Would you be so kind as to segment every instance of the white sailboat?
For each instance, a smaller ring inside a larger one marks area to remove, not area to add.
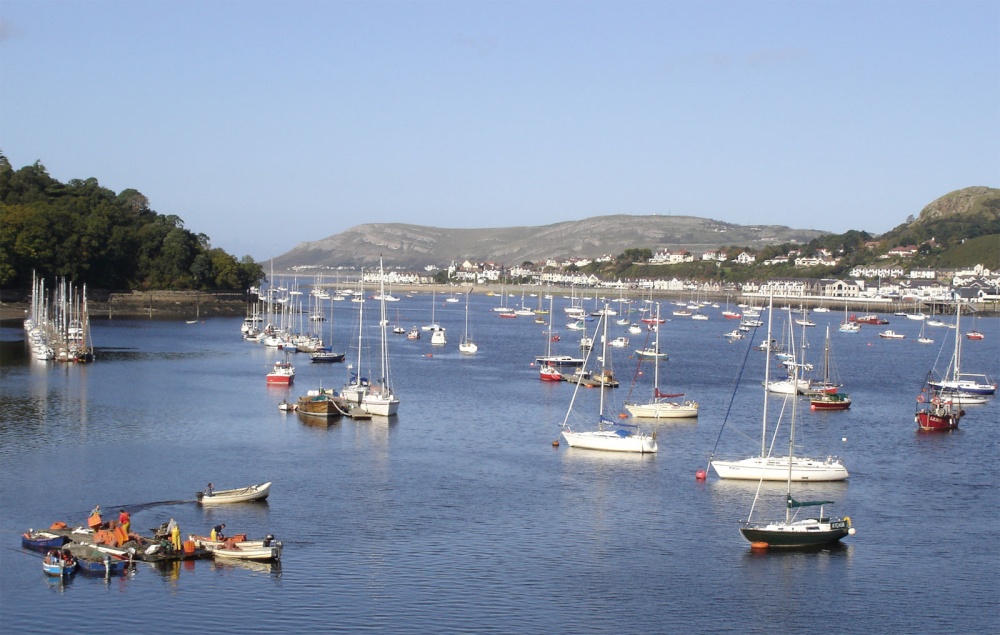
[[[738,460],[711,460],[710,465],[722,479],[783,481],[787,478],[794,481],[845,481],[849,475],[840,458],[829,456],[822,460],[805,457],[792,457],[791,451],[788,456],[780,457],[771,456],[767,444],[768,402],[768,391],[765,386],[762,421],[761,446],[760,455]],[[770,353],[766,353],[764,386],[769,385],[770,373]],[[771,342],[772,312],[769,308],[768,315],[767,341]],[[797,367],[793,367],[792,381],[799,381]]]
[[[785,520],[751,523],[753,512],[760,490],[759,486],[747,521],[740,528],[740,532],[753,548],[806,548],[836,543],[846,536],[856,534],[849,517],[824,517],[824,506],[834,503],[828,500],[816,501],[797,501],[792,498],[792,481],[801,480],[794,478],[796,459],[793,459],[798,399],[792,400],[788,455],[785,466],[787,485],[785,500]],[[819,516],[797,519],[798,509],[818,507]],[[798,369],[794,368],[793,377],[797,378]],[[769,480],[763,477],[759,480]]]
[[[387,325],[384,286],[384,276],[382,262],[380,257],[380,315],[380,376],[378,380],[369,384],[362,398],[361,407],[370,414],[381,416],[393,416],[397,413],[400,402],[399,398],[394,393],[390,379],[390,367],[388,351]]]
[[[654,383],[652,400],[643,404],[626,403],[625,408],[633,417],[658,419],[665,418],[690,418],[698,416],[699,402],[688,400],[681,403],[672,400],[683,396],[683,394],[664,394],[659,391],[659,359],[657,355],[654,359]],[[659,329],[657,329],[655,339],[655,350],[659,351]],[[660,304],[656,303],[656,317],[659,321],[660,311]]]
[[[598,417],[598,428],[594,430],[574,431],[569,424],[569,419],[582,382],[579,379],[576,383],[570,405],[561,427],[563,437],[571,447],[595,450],[638,453],[656,453],[658,449],[655,436],[641,432],[633,425],[615,422],[604,415],[606,387],[599,386],[600,394]],[[602,376],[604,372],[604,362],[607,358],[607,326],[608,314],[600,316],[599,327],[602,323],[605,343],[602,358]]]
[[[362,345],[364,324],[363,314],[364,302],[358,303],[358,326],[357,349],[357,365],[353,368],[348,381],[342,388],[340,392],[341,396],[350,403],[360,405],[367,391],[369,384],[367,378],[361,376],[363,343]],[[362,268],[359,282],[361,295],[359,297],[363,298],[364,284],[364,274]]]
[[[469,300],[471,293],[471,289],[466,295],[465,318],[465,333],[459,345],[459,351],[463,353],[472,354],[478,352],[478,347],[469,335]]]
[[[961,306],[959,302],[956,306],[956,326],[955,335],[956,339],[954,353],[945,376],[940,380],[927,382],[930,386],[944,392],[959,392],[986,396],[993,395],[997,389],[997,383],[985,374],[962,372],[961,367],[961,333],[960,326]]]

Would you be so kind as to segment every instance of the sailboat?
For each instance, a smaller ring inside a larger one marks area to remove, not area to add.
[[[831,372],[832,363],[829,325],[827,325],[823,367],[824,373],[822,382],[812,385],[810,393],[810,410],[848,410],[852,402],[850,396],[846,393],[837,392],[841,385],[832,379]]]
[[[655,436],[641,432],[633,424],[616,423],[604,415],[606,387],[599,387],[600,393],[597,430],[573,431],[569,424],[569,419],[582,382],[577,380],[570,405],[561,427],[563,437],[571,447],[595,450],[640,453],[656,453],[658,449]],[[601,376],[606,375],[605,360],[607,360],[607,322],[610,316],[606,313],[601,315],[599,325],[603,324],[604,341]]]
[[[793,457],[791,452],[785,457],[771,457],[767,445],[768,402],[769,398],[766,386],[770,383],[770,353],[766,353],[764,398],[762,420],[761,446],[759,455],[740,460],[711,460],[710,465],[722,479],[783,481],[787,478],[796,481],[844,481],[850,476],[839,458],[830,455],[824,460],[802,457]],[[767,337],[767,342],[771,342],[772,314],[772,303],[769,303]],[[798,366],[793,366],[792,379],[798,381]]]
[[[933,344],[934,340],[925,336],[925,327],[928,322],[923,320],[921,323],[921,328],[918,337],[916,341],[922,344]]]
[[[997,383],[984,374],[965,373],[961,371],[961,331],[960,326],[961,304],[956,306],[956,337],[955,348],[949,369],[944,378],[936,381],[932,380],[928,381],[929,386],[938,390],[946,392],[960,392],[978,395],[994,395],[997,388]]]
[[[793,379],[790,373],[785,379],[766,382],[765,385],[767,390],[773,393],[790,395],[807,394],[811,388],[809,379]],[[786,367],[793,367],[803,369],[807,368],[811,370],[811,365],[807,365],[804,360],[806,347],[805,328],[803,326],[803,338],[798,355],[796,355],[794,343],[794,324],[789,310],[788,316],[790,356],[785,363]]]
[[[752,523],[753,507],[751,507],[750,516],[740,529],[741,534],[749,541],[754,548],[799,548],[812,547],[837,543],[846,536],[856,534],[849,517],[824,517],[824,505],[833,504],[833,501],[796,501],[792,496],[792,485],[794,473],[793,460],[797,399],[792,400],[788,458],[786,462],[787,486],[785,498],[785,517],[783,521],[773,521],[761,523]],[[798,510],[819,506],[819,516],[797,520]],[[798,367],[793,370],[793,378],[798,377]],[[755,495],[754,506],[758,500]]]
[[[672,394],[664,394],[659,391],[659,359],[657,355],[654,359],[654,377],[653,396],[650,402],[643,404],[636,404],[626,403],[625,408],[633,417],[658,419],[665,418],[690,418],[698,416],[698,402],[688,400],[681,403],[669,400],[682,397],[684,393]],[[659,350],[659,335],[660,329],[656,329],[654,350]],[[656,303],[656,318],[659,319],[660,311],[660,304]]]
[[[471,290],[466,294],[465,321],[465,333],[459,345],[459,352],[471,354],[477,352],[478,347],[470,337],[469,334],[469,298],[471,294]]]
[[[358,353],[357,364],[350,376],[348,383],[344,385],[340,391],[342,398],[351,403],[360,405],[364,396],[368,390],[369,382],[367,378],[361,376],[362,351],[363,347],[362,343],[364,326],[363,313],[365,303],[363,301],[358,304],[358,332],[357,347]],[[361,288],[359,297],[363,299],[364,285],[364,274],[362,268],[359,284]]]
[[[390,368],[388,352],[387,323],[386,314],[383,265],[380,257],[380,329],[380,376],[378,380],[369,384],[361,402],[361,407],[371,415],[386,416],[392,416],[397,413],[400,402],[399,398],[395,396],[390,380]]]

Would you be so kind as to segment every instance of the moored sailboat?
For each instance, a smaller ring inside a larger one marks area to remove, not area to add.
[[[751,523],[753,509],[756,505],[756,496],[747,521],[740,528],[741,535],[755,548],[806,548],[832,544],[855,532],[849,517],[828,517],[824,515],[824,507],[834,502],[829,500],[813,501],[796,501],[792,496],[794,461],[793,457],[794,449],[797,400],[793,398],[789,436],[789,446],[787,466],[787,486],[785,498],[785,520]],[[818,507],[820,511],[818,516],[797,520],[798,509]],[[797,377],[798,372],[795,368],[792,376]]]
[[[667,418],[693,418],[698,416],[699,402],[688,400],[681,402],[674,401],[679,397],[684,397],[683,393],[669,394],[662,393],[659,389],[659,356],[654,358],[654,383],[652,400],[646,403],[626,403],[625,408],[633,417],[658,419]],[[659,351],[659,328],[656,332],[654,349]],[[659,319],[660,305],[656,303],[656,318]]]
[[[605,416],[605,387],[599,387],[598,429],[577,431],[570,428],[569,421],[578,392],[582,382],[577,380],[568,411],[561,426],[562,430],[561,435],[571,447],[577,448],[606,451],[640,453],[655,453],[658,449],[655,436],[639,431],[636,426],[616,422]],[[603,315],[599,318],[604,325],[605,342],[606,338],[608,315]],[[607,351],[605,343],[603,360],[605,360]]]
[[[767,446],[768,405],[769,398],[767,387],[770,382],[770,353],[767,353],[765,362],[764,399],[762,411],[761,445],[759,455],[737,460],[722,460],[710,459],[710,465],[722,479],[783,481],[787,478],[794,481],[844,481],[850,476],[839,458],[830,455],[823,459],[815,459],[807,457],[793,457],[791,453],[784,457],[771,456]],[[771,333],[773,311],[769,309],[768,314],[767,342],[772,342]],[[798,366],[793,366],[791,381],[798,383]],[[793,402],[797,401],[797,397],[792,397]]]

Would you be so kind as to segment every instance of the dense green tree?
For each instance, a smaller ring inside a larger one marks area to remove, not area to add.
[[[264,277],[262,268],[247,255],[240,261],[221,250],[212,249],[209,236],[188,231],[180,217],[160,215],[150,209],[148,199],[137,190],[127,189],[118,194],[102,186],[93,178],[71,180],[64,184],[52,178],[40,162],[14,171],[5,155],[0,154],[0,285],[17,288],[28,288],[33,271],[44,277],[64,277],[72,281],[106,289],[151,288],[245,289],[258,284]]]

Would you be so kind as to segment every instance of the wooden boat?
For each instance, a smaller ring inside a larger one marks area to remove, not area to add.
[[[130,557],[115,555],[84,544],[72,543],[64,548],[69,551],[77,561],[78,571],[82,574],[108,576],[124,573],[130,565]]]
[[[273,535],[269,534],[262,542],[260,546],[248,546],[242,547],[231,541],[226,541],[223,545],[214,547],[206,545],[216,559],[229,559],[259,561],[271,561],[279,559],[283,548],[282,543],[275,540]]]
[[[304,415],[311,416],[331,418],[341,417],[347,410],[350,407],[338,397],[321,389],[308,391],[306,395],[300,396],[296,404],[296,410]]]
[[[30,529],[26,532],[22,533],[21,543],[24,548],[42,551],[61,548],[68,540],[65,536],[59,535],[44,531],[38,531]]]
[[[55,577],[65,577],[75,572],[77,568],[77,561],[69,552],[59,549],[54,549],[49,551],[43,559],[42,567],[44,574]]]
[[[197,492],[196,495],[198,502],[203,505],[212,505],[259,501],[267,498],[272,482],[267,482],[262,484],[252,485],[242,488],[219,490],[215,490],[210,493],[202,492]]]
[[[204,536],[192,534],[188,534],[188,540],[194,542],[196,546],[208,549],[213,549],[222,547],[228,543],[241,548],[260,548],[264,546],[265,539],[257,540],[248,540],[246,533],[239,533],[222,540],[214,540],[209,536]]]

